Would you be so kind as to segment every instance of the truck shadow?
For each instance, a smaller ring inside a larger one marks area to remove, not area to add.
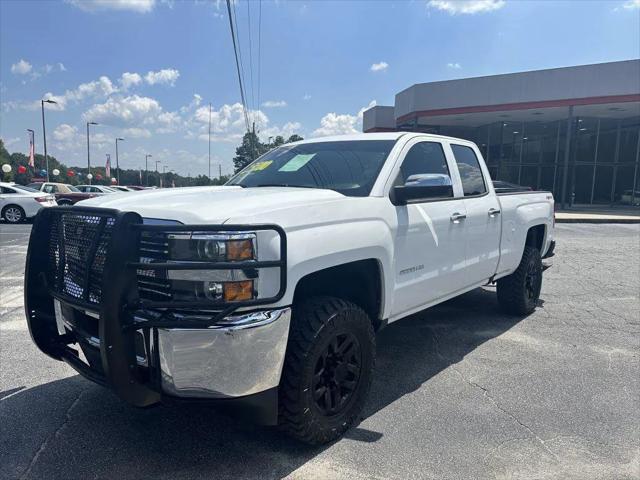
[[[108,391],[78,376],[74,376],[28,389],[8,393],[0,405],[0,421],[2,428],[0,443],[0,477],[5,478],[213,478],[250,478],[279,479],[291,473],[321,453],[326,447],[310,448],[284,437],[275,429],[260,427],[203,406],[160,407],[145,409],[129,407]],[[494,292],[487,289],[478,289],[458,298],[390,325],[379,334],[376,372],[364,418],[371,416],[403,396],[416,390],[441,371],[458,362],[479,346],[506,331],[523,319],[504,316],[498,310]],[[346,434],[349,441],[375,442],[385,434],[358,427]]]

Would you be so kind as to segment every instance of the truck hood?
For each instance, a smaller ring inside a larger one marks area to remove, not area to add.
[[[136,212],[145,218],[174,220],[187,224],[221,224],[231,218],[235,219],[269,217],[269,213],[277,210],[311,206],[344,200],[348,198],[332,190],[281,187],[244,188],[233,186],[221,186],[219,187],[189,187],[152,190],[104,195],[80,202],[77,205],[89,206]]]

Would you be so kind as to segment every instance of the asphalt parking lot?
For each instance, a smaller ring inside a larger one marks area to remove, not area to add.
[[[363,479],[376,478],[473,479],[496,478],[572,479],[640,479],[640,226],[566,224],[557,226],[558,245],[552,268],[546,272],[540,308],[527,318],[510,318],[499,313],[492,288],[481,289],[396,323],[379,334],[376,377],[362,423],[339,442],[323,448],[308,448],[284,437],[274,429],[258,427],[204,407],[134,409],[125,404],[108,391],[78,376],[72,369],[39,353],[29,338],[22,307],[23,268],[30,225],[0,225],[0,478],[115,478],[122,479],[160,478]]]

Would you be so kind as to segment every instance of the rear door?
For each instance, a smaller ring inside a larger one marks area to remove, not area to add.
[[[466,237],[465,242],[466,260],[465,277],[467,286],[484,281],[496,273],[500,255],[501,215],[499,202],[492,188],[489,175],[477,149],[467,144],[457,144],[451,141],[450,146],[456,164],[463,190],[466,213]]]
[[[454,198],[423,201],[394,207],[397,220],[395,244],[395,288],[392,315],[399,315],[418,308],[445,296],[460,288],[463,281],[465,261],[465,208],[461,190],[456,178],[452,178],[454,186]],[[394,185],[402,185],[411,175],[428,174],[445,174],[451,177],[452,166],[446,155],[442,144],[438,141],[427,141],[418,137],[407,144],[400,156],[400,166],[395,175]]]

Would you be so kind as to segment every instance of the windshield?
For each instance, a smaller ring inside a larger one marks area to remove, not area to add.
[[[66,184],[66,185],[72,193],[73,192],[82,192],[79,189],[72,185],[68,184]]]
[[[31,193],[38,192],[40,191],[35,189],[27,186],[17,185],[18,184],[14,184],[10,187],[17,189],[15,190],[19,190]]]
[[[275,186],[331,189],[348,196],[365,196],[369,194],[379,172],[394,144],[395,140],[368,140],[364,141],[349,141],[321,142],[279,147],[267,153],[249,165],[230,180],[226,185],[239,185],[245,187]]]

